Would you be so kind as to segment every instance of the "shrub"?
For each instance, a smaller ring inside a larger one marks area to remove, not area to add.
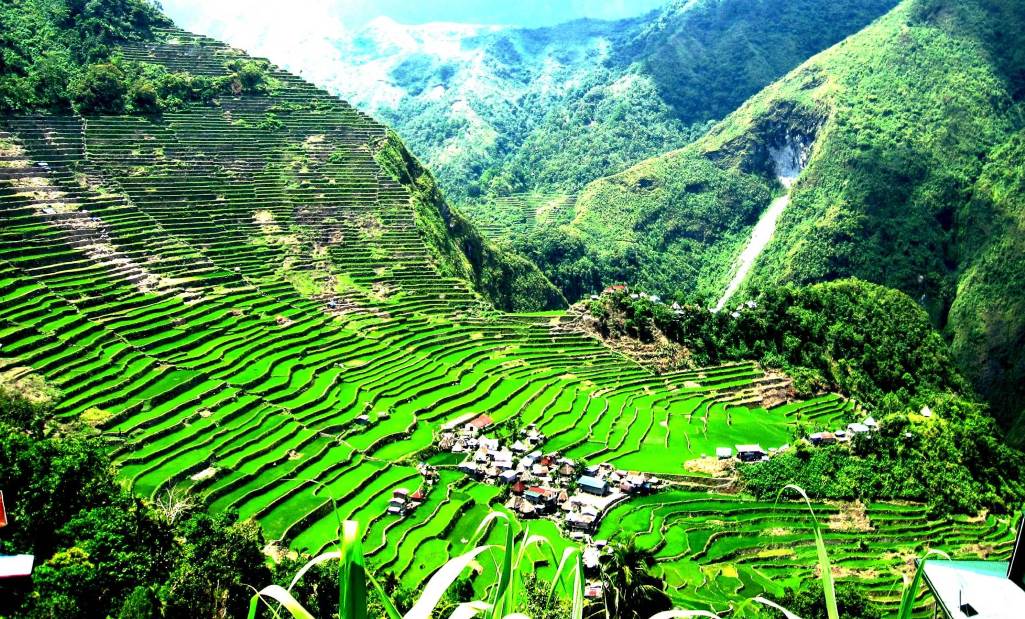
[[[115,65],[107,63],[91,65],[87,70],[72,86],[72,100],[77,111],[83,114],[116,114],[124,112],[127,89],[124,72]]]
[[[151,82],[143,80],[138,80],[132,86],[130,93],[131,102],[134,110],[146,114],[154,114],[161,110],[158,93],[156,88]]]

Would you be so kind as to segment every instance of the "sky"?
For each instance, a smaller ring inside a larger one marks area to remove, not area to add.
[[[222,22],[234,18],[243,20],[250,11],[271,20],[285,15],[313,19],[330,15],[331,19],[351,30],[357,30],[376,17],[387,16],[407,25],[441,21],[451,21],[465,23],[500,24],[530,27],[552,25],[578,18],[616,19],[643,14],[663,4],[665,0],[245,0],[163,0],[164,10],[182,26],[191,29],[210,21]]]

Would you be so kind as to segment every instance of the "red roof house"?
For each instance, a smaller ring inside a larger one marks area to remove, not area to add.
[[[489,415],[484,414],[475,418],[467,424],[479,431],[490,427],[495,424],[493,420]]]

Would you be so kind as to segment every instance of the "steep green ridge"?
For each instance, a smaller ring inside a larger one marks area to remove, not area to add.
[[[774,236],[746,284],[749,291],[785,282],[805,283],[854,276],[903,290],[923,303],[938,324],[946,327],[966,371],[993,403],[1000,418],[1009,424],[1020,410],[1020,356],[1008,352],[1021,337],[1020,323],[1000,314],[1020,302],[1020,261],[1000,251],[1013,252],[1019,218],[1012,189],[1021,173],[1015,158],[1023,121],[1021,98],[1023,90],[1022,26],[1025,10],[1019,3],[988,0],[956,2],[906,1],[879,22],[815,58],[751,100],[702,139],[683,150],[644,163],[623,174],[594,183],[581,194],[575,218],[563,233],[579,240],[583,249],[575,259],[550,261],[542,268],[568,291],[561,274],[592,262],[591,281],[635,280],[653,289],[713,301],[724,291],[734,260],[771,195],[781,194],[772,152],[789,148],[807,160]],[[754,204],[732,204],[717,195],[738,196],[745,185],[762,188]],[[610,250],[610,237],[638,241]],[[735,188],[719,193],[716,183],[728,178]],[[680,176],[701,178],[683,186]],[[680,234],[692,225],[697,234]],[[679,256],[691,257],[683,267]]]
[[[587,182],[620,171],[630,164],[685,145],[707,130],[709,121],[720,120],[755,93],[813,55],[856,32],[897,4],[892,0],[825,2],[818,0],[707,0],[695,3],[678,0],[614,40],[612,56],[603,68],[559,103],[498,168],[488,191],[579,191]]]
[[[498,308],[507,311],[542,311],[567,307],[565,298],[541,273],[535,265],[519,255],[499,249],[486,239],[459,213],[448,206],[432,175],[408,152],[395,134],[390,131],[375,156],[379,164],[411,193],[416,217],[420,229],[425,231],[426,242],[438,259],[442,273],[470,281]]]

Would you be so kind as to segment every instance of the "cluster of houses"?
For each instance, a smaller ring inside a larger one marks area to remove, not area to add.
[[[808,440],[813,446],[822,446],[851,441],[855,436],[862,435],[868,435],[879,430],[879,425],[872,417],[868,417],[862,423],[849,423],[845,430],[839,430],[831,432],[819,432],[809,435]]]
[[[848,424],[845,430],[838,430],[831,432],[817,432],[808,436],[808,442],[814,446],[824,446],[851,441],[857,435],[870,435],[879,430],[879,425],[872,417],[868,417],[862,422]],[[760,462],[766,460],[778,451],[785,451],[790,448],[788,444],[778,449],[763,449],[758,443],[749,445],[738,445],[734,448],[722,447],[716,449],[716,457],[720,460],[736,459],[743,463]]]
[[[662,301],[660,296],[643,292],[630,292],[628,286],[620,284],[606,287],[603,291],[603,294],[628,294],[632,300],[644,300],[670,307],[671,310],[678,315],[682,315],[684,308],[675,302],[669,305]],[[730,313],[733,318],[739,318],[744,311],[756,309],[758,306],[757,302],[749,300],[738,306],[736,310]],[[601,296],[593,294],[590,298],[593,300],[599,300]],[[709,307],[709,311],[713,313],[718,313],[719,309]]]
[[[395,488],[387,508],[387,513],[404,517],[416,511],[425,501],[439,478],[435,467],[423,463],[418,466],[423,483],[413,492],[406,488]]]
[[[456,428],[450,428],[440,436],[439,447],[452,453],[465,455],[465,459],[458,465],[459,470],[478,480],[510,488],[506,507],[524,518],[550,517],[563,523],[566,528],[582,537],[594,530],[602,515],[613,504],[631,495],[653,491],[662,481],[648,475],[617,470],[609,464],[596,465],[581,470],[577,463],[556,453],[545,453],[540,448],[547,438],[532,424],[518,433],[512,443],[506,446],[498,439],[490,438],[484,434],[495,425],[488,415],[481,415]]]

